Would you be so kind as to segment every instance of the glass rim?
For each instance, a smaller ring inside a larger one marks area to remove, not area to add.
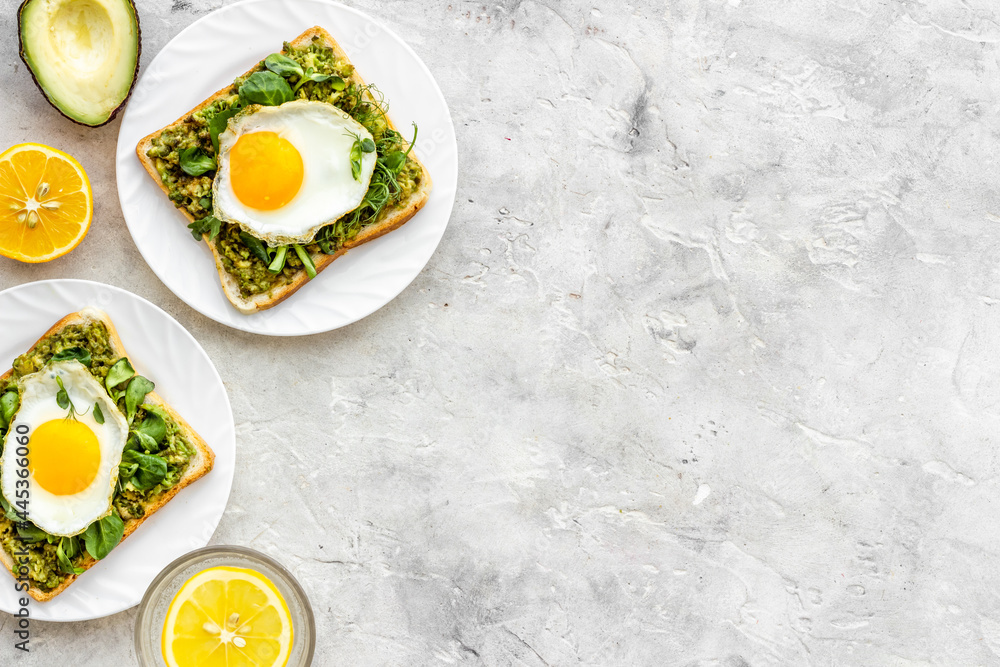
[[[175,559],[162,569],[148,586],[139,604],[134,626],[133,641],[137,656],[140,660],[145,636],[143,619],[148,613],[154,603],[152,599],[155,591],[165,581],[193,562],[201,558],[208,558],[214,555],[223,556],[237,555],[262,564],[273,570],[291,590],[301,604],[306,623],[309,629],[309,639],[305,654],[306,664],[311,664],[314,656],[316,640],[315,620],[310,600],[301,585],[286,567],[272,557],[250,548],[236,545],[212,545],[193,550]]]

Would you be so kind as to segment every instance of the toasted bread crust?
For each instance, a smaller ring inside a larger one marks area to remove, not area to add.
[[[430,174],[425,165],[411,153],[422,169],[421,186],[392,213],[376,224],[367,227],[335,254],[315,253],[311,255],[318,273],[349,250],[381,236],[400,227],[412,218],[428,201],[433,185]],[[285,300],[310,280],[304,269],[299,271],[289,283],[277,286],[267,292],[247,297],[242,296],[237,280],[226,271],[216,245],[205,234],[203,238],[212,252],[223,290],[228,300],[242,313],[249,314],[270,308]],[[144,137],[138,144],[136,150],[139,159],[145,169],[165,194],[169,195],[169,190],[163,183],[153,161],[147,154],[152,145],[152,140],[163,132],[180,124],[192,114],[212,104],[218,99],[236,93],[234,86],[230,85],[218,91],[173,123]],[[322,39],[334,52],[338,58],[350,62],[346,53],[328,31],[315,25],[290,42],[291,47],[305,46],[315,37]],[[365,83],[355,69],[349,81],[364,87]],[[184,209],[178,209],[189,221],[194,222],[194,217]],[[242,76],[249,76],[260,64],[260,62]],[[392,130],[397,128],[387,116],[388,125]]]
[[[209,472],[213,468],[215,454],[197,432],[168,404],[155,391],[147,394],[145,402],[153,403],[161,407],[177,422],[186,438],[196,448],[196,453],[189,463],[186,471],[177,484],[161,494],[148,507],[142,517],[125,522],[123,541],[130,535],[148,518],[161,508],[181,490]],[[69,325],[86,323],[99,319],[107,328],[112,349],[120,356],[128,356],[116,329],[107,314],[95,308],[88,308],[81,311],[69,314],[57,322],[36,341],[28,350],[34,348],[41,340],[62,330]],[[79,575],[68,575],[59,586],[49,591],[32,586],[27,591],[36,601],[43,602],[50,600],[66,589]],[[10,555],[0,548],[0,561],[13,575],[14,561]],[[80,567],[85,570],[89,569],[98,562],[85,552]],[[5,381],[14,373],[12,368],[0,377],[0,383]]]

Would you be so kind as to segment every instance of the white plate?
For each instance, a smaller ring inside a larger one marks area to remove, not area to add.
[[[199,312],[219,322],[238,329],[268,335],[303,335],[331,330],[359,320],[391,301],[420,273],[438,245],[450,217],[457,187],[457,145],[449,110],[441,92],[426,66],[398,36],[366,15],[342,5],[321,0],[248,0],[216,10],[179,33],[154,59],[137,84],[121,125],[117,150],[118,189],[124,216],[136,245],[153,271],[175,294]],[[393,121],[405,136],[415,121],[420,129],[415,151],[430,171],[435,186],[425,207],[403,227],[347,253],[283,303],[271,309],[248,316],[239,313],[224,297],[212,257],[206,244],[192,240],[186,220],[143,169],[134,151],[141,138],[171,123],[288,41],[315,24],[326,28],[342,46],[366,82],[376,84],[385,95]]]
[[[79,621],[107,616],[138,604],[151,580],[172,560],[208,543],[226,507],[233,479],[235,456],[235,431],[229,400],[219,374],[201,346],[175,319],[148,301],[116,287],[83,280],[47,280],[14,287],[0,293],[0,366],[7,370],[17,356],[27,351],[52,325],[68,314],[92,305],[108,313],[120,335],[135,370],[155,382],[155,391],[177,410],[204,439],[216,454],[214,469],[173,498],[108,555],[51,601],[41,603],[30,600],[29,613],[32,619],[50,621]],[[0,610],[14,614],[19,608],[13,580],[5,570],[0,569]]]

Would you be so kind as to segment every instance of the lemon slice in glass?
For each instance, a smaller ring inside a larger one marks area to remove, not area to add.
[[[204,569],[187,580],[174,597],[166,614],[162,637],[163,660],[170,667],[284,667],[288,662],[293,642],[292,616],[284,599],[270,579],[253,569],[225,566]]]

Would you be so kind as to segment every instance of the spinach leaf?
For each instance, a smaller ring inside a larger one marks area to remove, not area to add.
[[[103,559],[122,540],[124,529],[124,524],[121,518],[114,513],[91,524],[83,533],[86,551],[94,558],[98,560]]]
[[[192,235],[195,240],[201,240],[206,233],[209,241],[213,241],[220,231],[222,222],[211,214],[188,225],[188,227],[191,231]]]
[[[0,398],[0,424],[6,425],[10,423],[19,406],[19,394],[15,391],[7,391]]]
[[[146,412],[154,414],[158,416],[166,422],[169,417],[168,413],[164,410],[161,406],[152,404],[146,404],[142,406]]]
[[[267,106],[277,106],[293,99],[292,90],[285,79],[271,71],[264,71],[252,73],[240,87],[239,92],[241,101],[247,104],[259,104]]]
[[[164,459],[156,455],[144,454],[135,450],[130,449],[123,452],[122,463],[129,466],[135,465],[137,466],[131,477],[131,481],[134,487],[139,490],[147,490],[153,488],[163,480],[167,473],[167,465]]]
[[[120,359],[110,368],[105,381],[105,385],[110,393],[117,386],[134,376],[135,372],[128,359],[124,357]]]
[[[199,147],[188,147],[190,148],[181,149],[178,154],[180,168],[186,173],[192,176],[200,176],[209,171],[216,170],[216,162],[214,158],[208,155]]]
[[[166,411],[160,406],[144,402],[141,407],[146,412],[146,417],[140,425],[131,430],[127,447],[130,449],[145,450],[149,453],[156,452],[161,448],[168,431],[167,423],[170,418]]]
[[[280,53],[275,53],[267,57],[264,62],[266,68],[275,74],[287,78],[294,75],[299,80],[291,91],[293,95],[307,82],[319,82],[330,81],[334,90],[341,91],[346,88],[346,81],[338,76],[318,73],[311,67],[303,71],[302,66],[294,60]]]
[[[135,416],[137,409],[143,401],[146,395],[154,389],[154,383],[142,376],[136,375],[128,384],[125,395],[127,421],[131,424]]]
[[[28,522],[21,522],[16,524],[16,530],[20,538],[27,543],[35,543],[47,540],[49,536],[46,532],[33,524]]]
[[[239,104],[232,107],[221,111],[214,116],[209,122],[209,129],[210,135],[216,154],[219,152],[219,135],[227,129],[229,119],[236,115],[240,110]],[[203,205],[204,208],[209,208],[207,207]]]
[[[92,360],[90,351],[81,347],[72,347],[60,351],[54,354],[50,360],[54,361],[77,360],[89,368],[92,364]]]
[[[149,438],[152,442],[155,448],[162,442],[166,434],[167,427],[163,418],[159,415],[155,413],[147,411],[147,415],[141,424],[133,430],[134,433],[141,434]]]
[[[59,542],[57,548],[57,555],[60,571],[66,574],[80,574],[85,571],[84,568],[74,567],[70,559],[75,556],[78,551],[78,541],[76,537],[62,537]]]
[[[383,163],[388,169],[394,173],[398,173],[405,163],[405,154],[401,151],[394,151],[385,157]]]
[[[93,409],[93,414],[95,421],[99,424],[105,424],[105,419],[103,413],[100,406],[100,401],[95,402]]]
[[[123,463],[125,462],[119,464],[119,479],[118,481],[120,489],[134,476],[138,469],[138,463]],[[133,450],[124,450],[128,452]]]
[[[69,537],[61,537],[59,541],[64,542],[64,552],[68,558],[72,558],[81,553],[81,550],[78,536],[73,536]]]
[[[156,442],[152,437],[145,433],[134,431],[131,434],[132,438],[130,440],[130,448],[134,450],[140,449],[144,450],[148,453],[158,450],[159,448]]]
[[[264,62],[266,68],[276,74],[283,76],[293,75],[301,77],[303,73],[302,67],[294,60],[280,53],[276,53],[268,56]]]
[[[341,77],[334,75],[317,74],[313,68],[308,68],[302,76],[293,90],[293,93],[297,93],[300,88],[306,83],[311,81],[318,82],[331,81],[331,85],[335,91],[343,91],[346,87],[346,82]]]
[[[16,523],[24,521],[25,519],[24,515],[20,513],[17,509],[12,507],[11,505],[1,493],[0,495],[0,507],[2,507],[4,513],[4,517]]]
[[[271,260],[264,245],[260,239],[242,230],[239,235],[241,240],[246,244],[252,253],[260,260],[266,264],[269,264]]]

